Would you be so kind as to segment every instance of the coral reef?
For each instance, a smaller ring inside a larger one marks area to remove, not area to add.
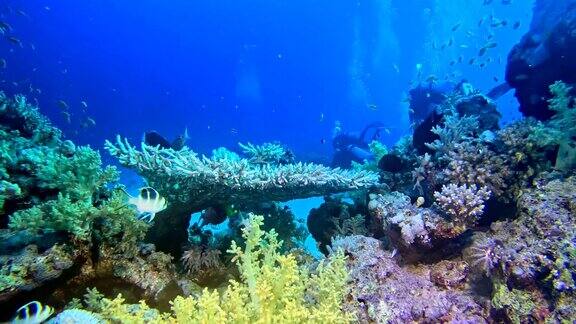
[[[77,147],[71,142],[62,139],[62,134],[22,96],[17,96],[13,99],[0,94],[0,174],[2,190],[0,218],[0,237],[2,241],[0,248],[0,297],[7,309],[12,308],[22,294],[41,294],[45,289],[48,296],[66,282],[80,285],[85,282],[102,278],[113,278],[142,289],[145,295],[154,298],[170,283],[179,278],[169,256],[140,245],[150,225],[137,219],[135,210],[127,206],[124,193],[111,187],[118,175],[114,167],[102,168],[100,154],[89,147]]]
[[[133,145],[119,136],[104,146],[122,164],[135,170],[168,201],[168,206],[151,224],[139,220],[122,187],[117,186],[118,173],[114,167],[103,167],[98,151],[69,142],[22,96],[9,98],[0,93],[0,302],[10,311],[30,296],[46,296],[42,303],[60,298],[54,309],[63,310],[51,323],[82,322],[345,322],[556,322],[576,320],[576,169],[576,107],[571,86],[562,82],[550,83],[546,97],[547,111],[537,115],[544,121],[526,118],[499,128],[500,115],[494,102],[463,81],[450,92],[434,89],[430,99],[422,86],[416,89],[410,105],[421,105],[410,117],[416,123],[413,135],[405,138],[389,150],[379,142],[369,144],[373,160],[355,164],[353,170],[334,169],[314,164],[296,163],[292,152],[278,143],[240,144],[241,154],[218,147],[210,157],[197,154],[180,141],[176,150],[173,145]],[[325,203],[309,212],[307,228],[326,258],[315,259],[303,249],[307,230],[280,201],[324,195]],[[96,287],[115,299],[106,298],[96,288],[88,290],[82,302],[77,298],[86,287]]]
[[[321,262],[312,273],[297,264],[295,257],[291,254],[283,255],[279,253],[280,243],[274,231],[266,232],[262,231],[263,216],[251,216],[243,231],[246,247],[242,249],[234,243],[231,250],[241,275],[239,281],[232,280],[227,288],[221,292],[206,289],[197,297],[176,297],[171,303],[172,314],[161,313],[151,308],[143,301],[136,305],[126,304],[121,295],[112,300],[105,298],[95,290],[89,291],[85,299],[85,304],[88,311],[98,313],[105,321],[139,323],[164,321],[177,323],[208,322],[229,323],[246,323],[255,321],[270,322],[351,322],[354,312],[343,312],[341,307],[346,290],[348,274],[345,266],[346,262],[343,253],[335,252],[333,256]]]
[[[360,234],[367,234],[367,229],[364,216],[364,208],[355,204],[351,204],[343,202],[339,199],[326,196],[324,202],[317,208],[313,208],[309,213],[307,220],[307,227],[317,243],[320,251],[327,253],[327,246],[331,244],[332,239],[338,236],[342,236]]]
[[[576,265],[574,261],[576,236],[575,222],[576,208],[576,180],[572,177],[565,180],[544,181],[537,188],[526,191],[518,201],[519,217],[512,221],[492,224],[492,230],[484,235],[477,235],[472,245],[466,255],[474,266],[490,275],[495,285],[495,297],[501,301],[503,292],[513,295],[521,299],[526,299],[528,295],[538,307],[532,307],[530,311],[547,310],[549,318],[557,320],[571,318],[576,318],[576,311],[573,307],[576,271]],[[514,315],[509,315],[512,320],[518,317],[523,320],[531,316],[538,319],[538,314],[516,310]],[[510,308],[509,304],[499,301],[500,308]],[[506,282],[513,287],[506,288]]]
[[[395,260],[393,254],[382,249],[381,242],[375,239],[361,236],[350,236],[333,242],[333,249],[343,249],[348,257],[347,266],[350,273],[350,294],[346,299],[345,310],[356,312],[358,322],[393,323],[420,322],[466,322],[483,323],[488,321],[486,311],[469,296],[462,292],[455,290],[447,290],[439,288],[426,276],[400,267]]]

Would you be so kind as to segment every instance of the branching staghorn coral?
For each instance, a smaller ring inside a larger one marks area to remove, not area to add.
[[[244,154],[248,157],[250,162],[256,164],[283,164],[292,163],[294,158],[293,154],[288,150],[281,145],[276,143],[265,143],[261,145],[255,145],[251,143],[244,144],[238,143]]]
[[[150,225],[136,218],[136,211],[127,205],[125,193],[110,189],[117,179],[118,173],[114,167],[103,167],[99,153],[87,146],[79,148],[70,141],[62,139],[62,134],[22,96],[9,98],[0,93],[0,214],[0,300],[10,299],[16,294],[38,288],[62,275],[78,283],[96,274],[120,278],[145,290],[147,294],[154,295],[170,282],[169,274],[175,273],[170,264],[170,256],[149,248],[142,249],[140,245]],[[80,272],[71,270],[83,268]]]
[[[450,237],[456,236],[462,233],[468,228],[476,223],[478,217],[482,215],[485,201],[490,197],[491,192],[485,187],[477,188],[475,184],[470,186],[466,185],[459,186],[455,184],[443,185],[442,190],[434,193],[436,203],[444,213],[450,217],[450,222],[442,225],[443,232],[445,232],[445,236]]]
[[[455,145],[452,151],[448,152],[449,160],[448,166],[444,169],[440,175],[447,182],[459,185],[470,185],[485,186],[497,196],[503,195],[508,186],[507,183],[514,174],[504,157],[497,154],[481,143],[471,141]]]
[[[477,116],[468,116],[460,117],[456,115],[446,115],[444,118],[444,122],[442,126],[435,126],[431,131],[440,137],[432,143],[426,143],[426,146],[441,154],[446,154],[453,149],[456,144],[471,138],[472,134],[477,130],[479,125]]]
[[[186,239],[187,220],[190,214],[216,204],[227,205],[234,204],[239,205],[270,201],[282,201],[354,190],[378,185],[378,175],[374,172],[333,169],[320,165],[305,163],[288,164],[284,165],[254,164],[247,159],[233,160],[200,156],[186,147],[179,151],[148,146],[142,143],[139,150],[118,135],[116,143],[107,141],[105,145],[108,151],[119,159],[120,163],[137,171],[147,180],[148,184],[160,192],[168,200],[168,209],[162,213],[172,217],[157,217],[157,227],[153,232],[152,239],[161,250],[168,250],[177,254]],[[182,231],[181,236],[175,235],[175,231]]]

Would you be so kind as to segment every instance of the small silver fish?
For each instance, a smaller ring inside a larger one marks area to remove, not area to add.
[[[60,108],[64,110],[68,110],[69,109],[69,105],[63,100],[58,100],[57,102]]]
[[[10,42],[15,45],[20,46],[18,47],[23,47],[22,42],[20,39],[14,36],[8,36],[7,39]]]
[[[84,121],[81,123],[81,127],[84,128],[92,127],[96,125],[96,123],[94,119],[90,117],[86,117]]]
[[[451,28],[452,32],[456,31],[457,30],[458,30],[462,23],[460,22],[459,22],[456,24]]]
[[[0,33],[4,34],[5,33],[11,31],[12,31],[12,27],[7,22],[1,21],[0,22]]]
[[[63,110],[61,113],[65,121],[69,124],[71,123],[71,114],[67,111]]]

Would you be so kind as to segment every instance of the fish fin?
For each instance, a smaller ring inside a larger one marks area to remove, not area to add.
[[[497,100],[511,90],[512,90],[512,86],[510,86],[507,82],[503,82],[495,87],[489,91],[487,95],[490,99]]]
[[[133,197],[129,197],[128,202],[129,205],[137,205],[137,198]]]
[[[126,191],[126,189],[122,187],[120,187],[116,188],[124,192],[128,197],[133,198],[134,198],[130,193]]]
[[[145,221],[149,223],[152,222],[155,216],[155,213],[147,212],[140,214],[138,217],[139,220],[141,220]]]

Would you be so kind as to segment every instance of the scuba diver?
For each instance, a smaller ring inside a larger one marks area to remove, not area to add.
[[[370,151],[368,143],[380,139],[381,131],[387,129],[383,123],[379,122],[375,122],[368,125],[359,133],[351,132],[343,132],[339,121],[336,121],[333,136],[332,143],[334,150],[334,155],[331,163],[332,167],[349,168],[351,167],[353,161],[356,162],[361,163],[365,160],[369,160],[373,158],[373,155]]]

